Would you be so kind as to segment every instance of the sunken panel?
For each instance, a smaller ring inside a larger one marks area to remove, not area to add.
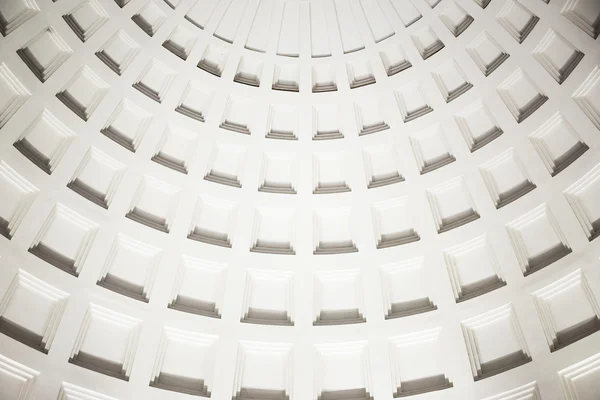
[[[600,191],[600,164],[598,164],[563,192],[578,220],[589,241],[593,240],[600,236],[600,209],[597,201]]]
[[[33,369],[17,362],[5,356],[0,355],[0,382],[2,382],[2,393],[7,399],[26,400],[32,399],[32,394],[38,377],[40,373]]]
[[[90,303],[84,317],[69,358],[69,363],[121,380],[128,381],[134,360],[141,329],[142,321],[124,314]]]
[[[358,269],[353,270],[327,271],[322,271],[315,274],[314,287],[313,322],[313,326],[340,325],[363,323],[367,321],[363,314],[363,291]]]
[[[370,63],[367,61],[355,61],[351,62],[346,62],[346,69],[348,77],[350,89],[354,89],[376,83],[376,80],[371,67]]]
[[[162,250],[121,234],[119,234],[113,243],[97,283],[98,285],[121,295],[140,301],[147,303],[150,297],[158,264]]]
[[[234,132],[249,135],[251,134],[253,118],[255,114],[253,109],[254,101],[248,98],[240,98],[232,96],[229,96],[221,119],[220,128]]]
[[[10,119],[23,105],[31,95],[31,94],[19,80],[13,74],[5,63],[0,63],[0,92],[3,93],[3,97],[0,103],[0,130]]]
[[[154,178],[149,176],[144,176],[137,189],[128,211],[126,217],[136,222],[165,233],[169,233],[176,206],[177,205],[180,188]]]
[[[150,113],[142,109],[129,100],[123,99],[111,114],[106,122],[100,132],[105,136],[130,151],[135,153],[149,126],[153,118]]]
[[[294,64],[277,64],[274,69],[272,89],[275,90],[294,92],[299,92],[299,69],[298,65]]]
[[[64,20],[82,42],[86,41],[106,23],[110,18],[107,12],[100,5],[97,0],[85,0],[69,12],[62,16]]]
[[[549,74],[560,84],[564,82],[578,65],[585,55],[575,47],[561,35],[554,30],[550,29],[533,51],[533,55]]]
[[[503,134],[503,129],[499,126],[490,110],[481,99],[464,108],[464,109],[455,116],[455,120],[466,143],[470,151],[473,152],[488,144]]]
[[[527,9],[519,2],[515,0],[508,0],[500,12],[496,17],[496,21],[519,43],[523,43],[523,42],[533,30],[540,18]]]
[[[204,195],[198,198],[194,218],[188,231],[188,239],[222,247],[232,247],[231,240],[235,225],[236,209],[235,203],[228,201]]]
[[[347,192],[351,190],[347,182],[347,173],[345,163],[345,157],[343,152],[336,152],[334,153],[318,153],[313,155],[313,194],[326,194]]]
[[[445,25],[455,37],[460,36],[471,24],[474,20],[474,18],[455,2],[451,1],[444,9],[440,14],[439,17]]]
[[[563,115],[557,112],[529,136],[529,138],[551,176],[555,176],[565,169],[585,153],[590,148],[581,138],[569,122],[565,119]]]
[[[600,33],[600,4],[581,0],[567,0],[560,13],[564,16],[584,32],[594,39],[597,39]]]
[[[16,1],[7,1],[0,4],[0,33],[4,36],[8,35],[40,12],[40,9],[36,2],[31,0],[27,1],[18,0]]]
[[[184,255],[177,272],[168,308],[192,314],[221,319],[220,309],[222,304],[225,285],[226,271],[225,265],[212,262]]]
[[[39,189],[33,185],[13,169],[4,161],[0,159],[0,193],[2,193],[2,203],[0,206],[0,235],[10,240],[17,230],[39,192]]]
[[[312,93],[320,93],[324,92],[337,91],[337,86],[335,72],[332,66],[328,64],[316,64],[311,66],[312,84]]]
[[[241,174],[243,170],[245,160],[246,148],[241,146],[230,144],[220,143],[216,143],[213,151],[209,160],[209,169],[204,178],[205,180],[224,185],[240,188],[242,187],[241,180]]]
[[[582,271],[578,269],[562,278],[532,293],[537,312],[542,324],[551,353],[557,351],[586,337],[600,330],[600,308],[585,276]]]
[[[421,117],[435,110],[431,107],[421,84],[417,82],[414,82],[407,84],[395,91],[395,96],[403,121],[406,123]]]
[[[254,57],[250,57],[246,56],[241,58],[240,59],[237,70],[233,80],[237,83],[244,84],[249,86],[258,87],[260,86],[261,79],[263,71],[263,62],[260,58]],[[291,88],[295,85],[293,83],[289,83],[287,87]]]
[[[487,31],[484,31],[473,40],[470,44],[466,46],[466,50],[483,74],[487,77],[503,64],[510,56]]]
[[[507,224],[506,228],[520,265],[523,275],[526,276],[550,265],[566,256],[572,252],[571,248],[568,243],[565,236],[546,203],[544,203]]]
[[[152,378],[149,385],[155,388],[190,395],[206,397],[211,397],[211,383],[213,376],[213,364],[212,360],[214,356],[215,344],[218,338],[212,335],[206,335],[190,331],[182,330],[170,327],[164,327],[153,369]]]
[[[31,71],[41,82],[45,82],[71,55],[73,51],[65,42],[52,25],[47,28],[35,36],[16,52],[24,63],[28,66]]]
[[[332,400],[341,399],[364,400],[372,400],[371,368],[369,361],[369,353],[366,341],[360,341],[316,344],[315,371],[315,390],[317,394],[317,400]],[[345,371],[341,375],[339,371]]]
[[[172,125],[168,125],[165,130],[151,160],[163,166],[184,174],[188,174],[189,166],[193,159],[193,156],[196,150],[196,144],[198,140],[197,134],[177,126]]]
[[[437,124],[417,133],[409,136],[409,139],[418,168],[421,175],[431,172],[456,161],[447,139],[446,135],[440,124]]]
[[[516,153],[514,149],[510,148],[496,156],[478,167],[489,193],[497,209],[505,206],[515,201],[535,189],[536,185],[532,181],[527,172],[523,163]]]
[[[352,229],[350,224],[351,208],[331,208],[315,210],[313,218],[313,238],[314,242],[313,247],[313,254],[336,254],[358,252],[358,250],[353,239]]]
[[[282,105],[276,104],[270,106],[268,116],[266,138],[285,140],[298,140],[298,115],[296,108],[290,105]]]
[[[473,86],[467,79],[463,71],[455,60],[452,60],[445,63],[432,73],[434,79],[446,103],[448,103],[456,99],[471,89]]]
[[[49,351],[69,298],[68,294],[46,283],[23,270],[19,269],[10,284],[0,303],[0,333],[5,335],[21,343],[45,354]]]
[[[431,291],[428,285],[426,268],[424,262],[424,258],[420,257],[391,264],[386,264],[380,268],[381,290],[383,301],[385,319],[389,319],[400,318],[432,311],[437,310],[437,306],[431,298]]]
[[[197,38],[194,30],[190,29],[183,25],[178,25],[164,42],[162,46],[176,56],[185,61],[189,56],[196,42]]]
[[[51,114],[48,110],[44,109],[28,126],[15,142],[13,146],[35,165],[48,174],[51,174],[61,160],[64,154],[76,137],[76,134],[59,121],[55,116]]]
[[[458,303],[475,298],[500,288],[506,286],[498,261],[490,244],[485,235],[482,235],[443,250],[443,253],[456,302]]]
[[[132,86],[146,96],[161,104],[165,96],[177,74],[177,72],[168,67],[164,64],[156,59],[152,59],[142,71]]]
[[[289,400],[291,392],[293,380],[293,345],[286,343],[273,343],[241,341],[238,346],[236,369],[234,380],[233,395],[232,400],[252,400],[256,399],[275,400]]]
[[[394,384],[395,389],[393,394],[393,398],[399,398],[448,389],[453,387],[453,383],[446,375],[446,368],[444,360],[440,355],[442,347],[440,338],[441,328],[435,328],[429,330],[411,333],[391,338],[389,342]]]
[[[394,45],[396,46],[391,46],[379,52],[380,57],[384,67],[388,76],[392,76],[409,68],[412,67],[412,63],[410,61],[407,57],[403,48],[398,45]]]
[[[294,326],[293,279],[293,273],[285,271],[255,270],[248,270],[246,280],[245,291],[242,309],[242,316],[240,321],[245,323],[286,326]]]
[[[258,208],[255,214],[254,226],[250,251],[261,253],[287,255],[295,255],[295,210],[283,208],[264,208]]]
[[[92,400],[118,400],[113,397],[108,396],[85,388],[69,383],[63,382],[60,388],[57,400],[75,400],[79,399]]]
[[[56,95],[61,102],[83,120],[88,121],[90,117],[109,91],[110,86],[86,65],[80,68],[67,83]]]
[[[380,107],[377,100],[372,98],[368,98],[354,104],[354,110],[357,128],[360,136],[371,134],[389,129],[389,127],[382,115]]]
[[[399,171],[397,163],[398,154],[392,146],[383,145],[372,145],[363,149],[363,157],[368,189],[382,187],[396,183],[402,182],[405,180]]]
[[[166,20],[167,16],[164,12],[154,0],[149,0],[138,12],[131,17],[133,22],[148,35],[152,37],[160,28]]]
[[[273,153],[269,152],[264,154],[262,164],[260,176],[260,182],[258,190],[262,192],[281,194],[297,194],[294,169],[295,157],[292,153]]]
[[[102,62],[114,72],[119,75],[122,75],[139,53],[142,47],[136,42],[123,30],[120,30],[106,41],[95,54]]]
[[[522,69],[519,68],[497,87],[497,91],[507,107],[519,124],[531,115],[549,99],[526,74]]]
[[[199,68],[215,76],[220,77],[225,67],[229,54],[227,51],[220,47],[215,45],[208,45],[204,51],[202,56],[197,66]]]
[[[420,236],[415,229],[414,223],[408,211],[408,197],[390,199],[377,202],[372,205],[372,214],[375,237],[377,242],[377,248],[380,249],[407,244],[420,240]]]
[[[593,124],[600,130],[600,101],[598,100],[600,92],[600,65],[596,65],[590,74],[577,90],[572,95],[573,100],[578,104],[581,109],[588,117]]]
[[[76,213],[60,203],[56,203],[41,227],[29,249],[29,252],[44,261],[68,273],[77,277],[82,269],[99,228],[97,224]]]
[[[423,60],[425,60],[432,56],[441,50],[445,47],[445,45],[433,30],[431,27],[428,26],[414,32],[411,36],[413,43],[417,49]]]
[[[538,387],[537,383],[535,381],[524,385],[490,397],[483,400],[541,400],[541,396]]]
[[[456,177],[426,190],[427,197],[434,219],[438,233],[446,232],[476,220],[480,218],[468,189],[463,181],[462,177]]]
[[[312,136],[313,140],[323,140],[340,139],[345,138],[340,128],[342,124],[341,118],[337,104],[326,104],[324,105],[314,105],[312,111],[313,120],[312,127]]]
[[[561,384],[564,397],[566,400],[593,399],[597,394],[600,387],[600,352],[566,367],[558,371],[558,376]]]
[[[515,368],[532,361],[524,336],[512,304],[507,304],[461,322],[464,337],[470,361],[474,381],[479,381]]]
[[[179,101],[175,111],[197,121],[204,122],[207,114],[212,103],[214,94],[212,90],[206,87],[205,85],[198,81],[190,81],[187,85]]]
[[[92,146],[88,151],[79,165],[67,186],[69,188],[84,198],[103,208],[108,209],[113,199],[126,168],[123,164]]]

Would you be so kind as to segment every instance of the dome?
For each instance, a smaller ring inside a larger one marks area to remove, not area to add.
[[[600,382],[600,1],[589,0],[0,0],[0,400],[164,400],[210,398],[218,400],[390,400],[403,397],[418,400],[599,400]]]

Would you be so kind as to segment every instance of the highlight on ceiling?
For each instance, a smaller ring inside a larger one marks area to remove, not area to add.
[[[387,400],[403,397],[420,400],[599,400],[600,393],[600,0],[0,0],[0,400],[146,400],[150,399],[283,400]]]

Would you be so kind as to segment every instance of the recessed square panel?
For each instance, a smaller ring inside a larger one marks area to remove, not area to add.
[[[200,333],[168,327],[164,328],[154,366],[152,379],[149,385],[156,388],[189,395],[211,397],[211,392],[214,365],[213,361],[215,350],[215,344],[218,338],[212,335],[205,335]]]
[[[41,82],[45,82],[70,56],[74,51],[66,44],[62,38],[51,25],[44,30],[29,41],[16,52],[32,72]]]
[[[19,137],[13,146],[24,156],[41,169],[48,174],[52,174],[53,171],[70,145],[75,139],[77,135],[60,122],[55,116],[51,114],[48,110],[44,109],[31,123]]]
[[[435,328],[425,331],[415,332],[394,337],[389,339],[390,360],[393,365],[392,369],[395,389],[392,397],[397,398],[421,394],[452,388],[453,384],[446,374],[445,362],[441,356],[442,346],[440,338],[441,328]]]
[[[56,203],[44,222],[30,247],[29,252],[44,261],[76,277],[78,276],[85,262],[93,242],[99,229],[97,224],[78,214],[60,203]]]
[[[69,359],[70,363],[89,370],[128,382],[134,360],[142,324],[142,320],[90,303],[82,323]]]
[[[0,93],[3,93],[3,97],[0,101],[0,130],[10,119],[21,107],[31,95],[31,94],[19,80],[13,74],[5,63],[0,63]]]
[[[4,36],[6,36],[19,27],[34,16],[38,14],[40,11],[39,7],[35,1],[31,0],[11,0],[0,3],[0,33]]]
[[[315,274],[314,287],[313,326],[340,325],[362,323],[367,322],[363,314],[364,307],[363,302],[363,291],[358,269],[353,270],[329,271],[322,271]]]
[[[165,233],[169,233],[171,225],[178,199],[180,188],[149,176],[145,175],[140,183],[127,213],[126,217],[136,222]]]
[[[33,202],[39,193],[39,189],[33,185],[13,169],[4,161],[0,160],[0,193],[2,193],[2,202],[0,205],[0,234],[10,240],[19,226],[25,215],[29,210]]]
[[[67,186],[72,190],[86,199],[99,206],[108,209],[113,199],[126,168],[126,166],[94,147],[91,147],[84,157]]]
[[[575,214],[589,241],[593,240],[600,236],[600,209],[596,200],[600,194],[600,164],[598,164],[563,192]]]
[[[546,267],[559,260],[571,253],[572,251],[563,232],[546,203],[543,203],[525,214],[507,224],[506,227],[512,244],[516,253],[523,275],[526,276]]]
[[[78,116],[86,122],[90,117],[109,91],[111,87],[105,82],[85,64],[81,69],[80,68],[56,96],[60,101]]]
[[[512,304],[507,304],[461,322],[464,337],[471,364],[474,381],[482,380],[520,366],[532,361],[524,336]]]
[[[23,344],[41,352],[47,354],[50,348],[69,298],[68,294],[46,283],[23,270],[19,269],[13,279],[7,291],[0,302],[0,332]],[[29,312],[23,312],[26,308]]]
[[[168,308],[179,311],[214,318],[221,318],[220,309],[221,309],[224,295],[226,272],[226,266],[221,264],[184,255],[178,268]]]
[[[68,13],[63,15],[63,19],[81,41],[85,42],[107,22],[110,18],[107,12],[100,5],[97,0],[85,0]]]
[[[8,397],[6,399],[27,400],[31,400],[33,391],[39,372],[0,354],[0,384],[2,388],[3,395]]]
[[[142,47],[136,42],[123,30],[120,30],[109,38],[107,42],[95,53],[97,57],[113,71],[119,75],[122,75],[127,68],[139,53]]]

